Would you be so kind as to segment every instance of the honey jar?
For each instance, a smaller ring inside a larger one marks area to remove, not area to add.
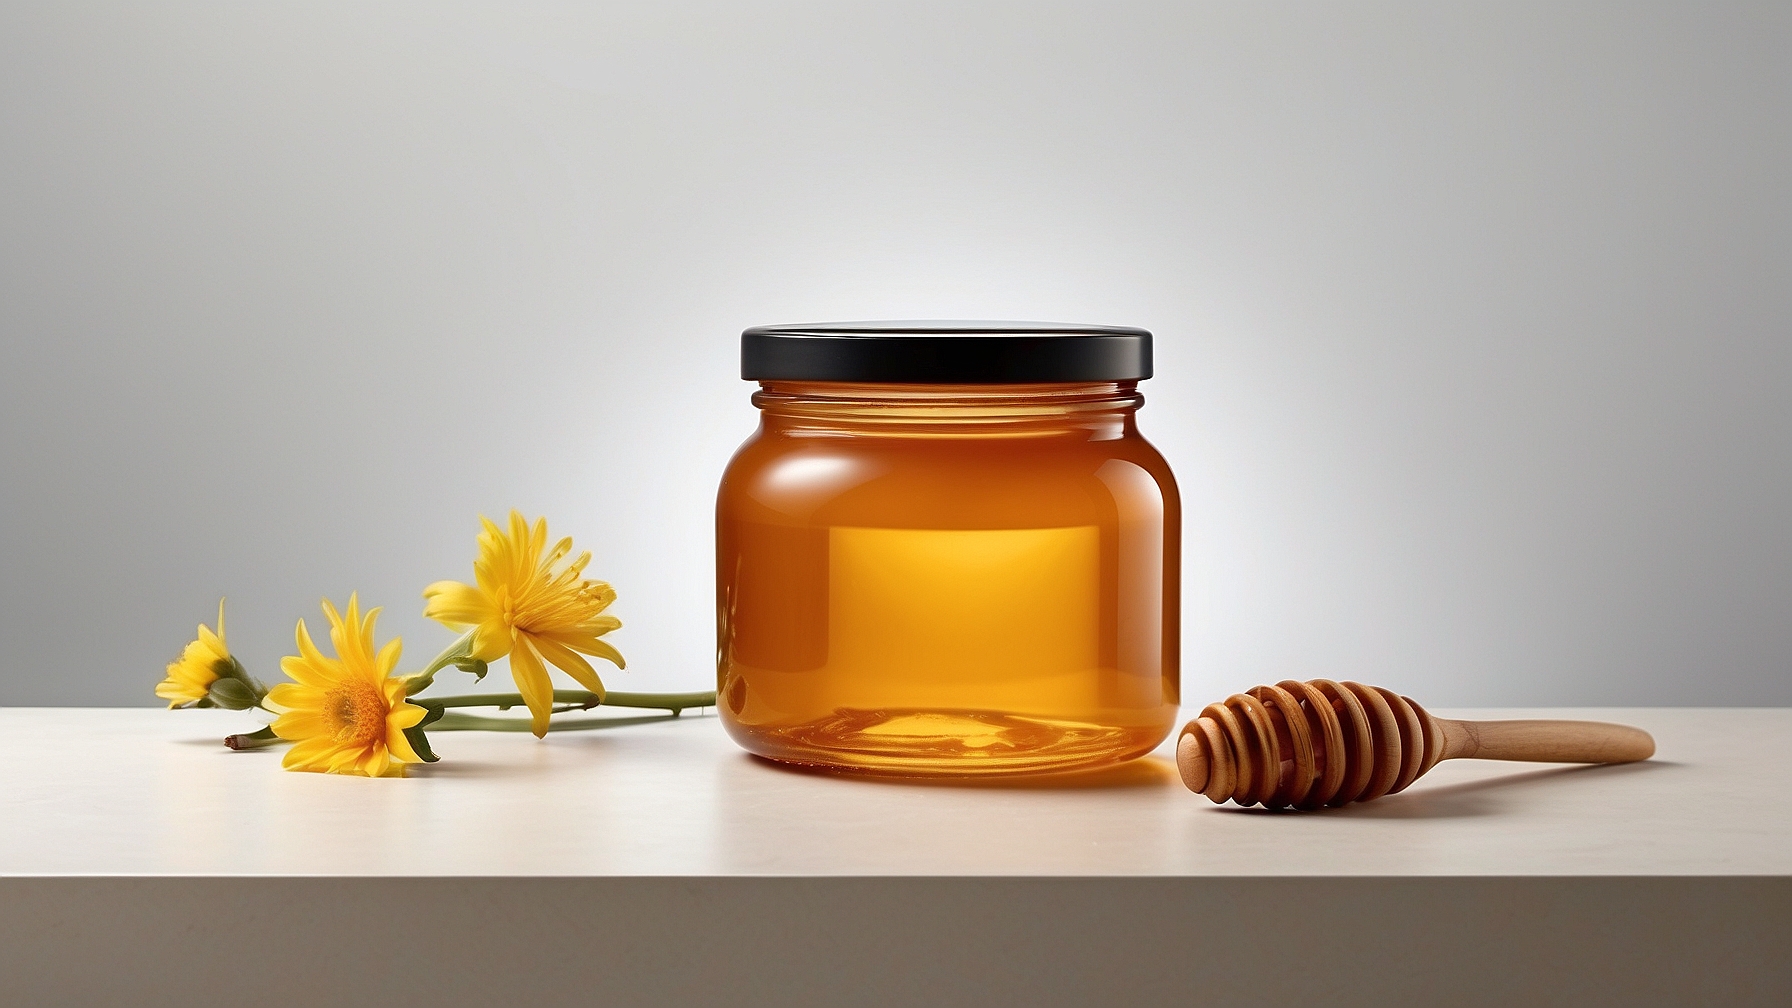
[[[1180,512],[1177,489],[1167,463],[1137,430],[1138,382],[1151,376],[1151,335],[1129,327],[1001,322],[874,322],[754,327],[742,334],[742,378],[759,381],[760,428],[735,454],[722,479],[717,507],[718,709],[729,734],[748,751],[775,760],[884,776],[960,776],[1049,772],[1106,765],[1146,754],[1168,736],[1178,705]]]

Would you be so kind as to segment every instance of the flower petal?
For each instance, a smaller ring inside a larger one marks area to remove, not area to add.
[[[529,644],[539,651],[543,657],[571,676],[581,685],[601,698],[605,692],[603,684],[589,663],[574,651],[550,639],[529,637]]]
[[[408,703],[404,703],[393,709],[387,716],[387,724],[402,729],[414,727],[426,717],[428,712],[425,707]]]
[[[378,617],[384,608],[376,606],[368,610],[359,626],[357,646],[358,656],[367,659],[370,663],[374,661],[376,653],[375,642],[375,628]],[[394,638],[393,643],[397,643],[399,638]]]
[[[287,769],[304,771],[327,772],[330,757],[334,751],[334,744],[328,736],[307,739],[296,742],[283,757],[282,765]]]
[[[626,668],[625,660],[618,650],[606,642],[593,638],[587,638],[570,641],[557,637],[558,641],[579,652],[612,661],[619,669]]]
[[[534,573],[537,558],[529,549],[531,537],[527,521],[517,510],[511,510],[508,521],[506,568],[507,580],[514,585],[524,585]]]
[[[301,658],[321,676],[323,681],[318,685],[324,685],[342,677],[341,664],[338,660],[324,656],[313,642],[303,619],[300,619],[295,630],[295,638]],[[284,659],[281,667],[286,671]],[[286,674],[292,675],[290,671]]]
[[[423,594],[427,601],[424,615],[453,629],[461,629],[482,623],[495,615],[486,594],[476,587],[455,581],[438,581],[428,586]]]
[[[480,519],[483,528],[478,538],[478,553],[475,563],[476,581],[480,589],[489,596],[495,594],[497,586],[508,574],[507,568],[498,566],[502,561],[505,540],[503,534],[494,523],[482,515]]]
[[[494,661],[510,653],[513,646],[513,635],[509,626],[500,620],[493,620],[480,624],[471,644],[470,656],[489,662]]]
[[[367,756],[367,748],[359,746],[352,746],[348,748],[338,749],[330,755],[328,762],[328,772],[340,774],[360,774],[359,764]]]
[[[405,762],[414,763],[420,763],[425,762],[416,752],[402,728],[389,721],[385,741],[387,749],[392,756]]]
[[[336,682],[339,677],[334,669],[324,667],[298,656],[288,656],[281,659],[281,671],[297,683],[313,689],[324,689]]]
[[[171,675],[155,687],[154,693],[157,697],[170,700],[170,708],[178,706],[182,703],[195,701],[205,696],[207,692],[205,689],[196,689]]]
[[[392,671],[397,665],[402,649],[402,642],[400,637],[394,637],[380,650],[374,663],[374,668],[377,678],[383,680],[389,677]]]
[[[333,733],[333,729],[326,718],[319,712],[314,710],[291,710],[277,718],[271,726],[275,734],[283,739],[296,741],[319,737],[327,738]]]
[[[540,659],[525,637],[518,639],[510,655],[512,677],[531,712],[531,730],[538,738],[546,735],[552,704],[552,682]]]
[[[368,777],[383,777],[389,768],[391,757],[384,745],[374,745],[369,748],[356,766],[357,772]]]
[[[198,628],[197,640],[216,660],[229,657],[228,650],[222,639],[202,624]]]
[[[576,651],[610,660],[620,667],[625,667],[620,655],[615,648],[597,639],[603,633],[609,632],[607,628],[599,633],[587,633],[582,628],[577,630],[556,630],[533,633],[534,637],[551,639]],[[600,619],[614,619],[607,616]]]
[[[349,658],[348,644],[344,630],[344,618],[330,599],[324,598],[321,603],[331,628],[329,634],[333,647],[339,658]],[[356,607],[355,597],[351,593],[350,610],[352,614]]]
[[[293,710],[320,710],[324,699],[324,690],[329,685],[319,686],[296,683],[280,683],[269,689],[267,699],[274,704]],[[289,657],[285,662],[294,662]]]
[[[585,594],[591,599],[594,612],[601,612],[616,600],[617,594],[612,586],[608,582],[594,581],[585,581],[584,586]]]

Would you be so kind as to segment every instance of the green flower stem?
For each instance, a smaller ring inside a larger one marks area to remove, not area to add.
[[[246,750],[263,748],[279,744],[285,741],[276,735],[270,725],[252,733],[235,734],[224,738],[224,744],[234,750]]]
[[[466,657],[470,652],[471,645],[478,628],[468,631],[442,651],[422,672],[408,678],[406,692],[407,696],[415,695],[430,686],[436,673],[451,664],[458,658]]]
[[[552,700],[556,704],[574,705],[579,709],[589,709],[599,706],[670,710],[676,713],[688,708],[712,707],[716,704],[716,691],[680,693],[636,693],[611,691],[601,695],[585,690],[553,690]],[[454,696],[421,698],[411,701],[421,706],[442,708],[479,707],[491,706],[503,710],[526,705],[521,693],[494,693]],[[440,721],[427,727],[436,728]]]
[[[532,721],[526,718],[503,718],[454,713],[447,713],[428,727],[428,731],[493,731],[528,732],[532,730]],[[679,715],[675,712],[666,714],[620,718],[555,719],[549,723],[547,730],[551,732],[595,730],[676,719]]]

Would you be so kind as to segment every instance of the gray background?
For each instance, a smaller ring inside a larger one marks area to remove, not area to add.
[[[6,4],[0,8],[0,704],[146,704],[163,666],[227,593],[233,646],[266,679],[322,594],[383,604],[416,665],[451,637],[421,617],[420,589],[435,578],[469,578],[477,513],[538,512],[598,554],[591,570],[617,584],[629,672],[606,677],[614,688],[701,688],[712,681],[711,510],[715,478],[755,418],[735,369],[736,334],[747,324],[841,318],[996,317],[1118,322],[1156,331],[1159,368],[1141,424],[1178,470],[1188,505],[1186,694],[1197,701],[1286,675],[1365,678],[1436,704],[1792,704],[1792,17],[1786,4],[846,4]]]

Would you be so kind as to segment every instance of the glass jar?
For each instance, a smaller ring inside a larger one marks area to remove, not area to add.
[[[883,775],[954,776],[1055,771],[1116,763],[1151,752],[1172,729],[1178,705],[1180,512],[1169,466],[1136,429],[1137,382],[1150,376],[1150,333],[1132,328],[1020,323],[882,323],[756,327],[742,334],[743,378],[760,380],[761,428],[736,452],[721,481],[717,512],[719,713],[730,735],[748,751],[775,760]]]

